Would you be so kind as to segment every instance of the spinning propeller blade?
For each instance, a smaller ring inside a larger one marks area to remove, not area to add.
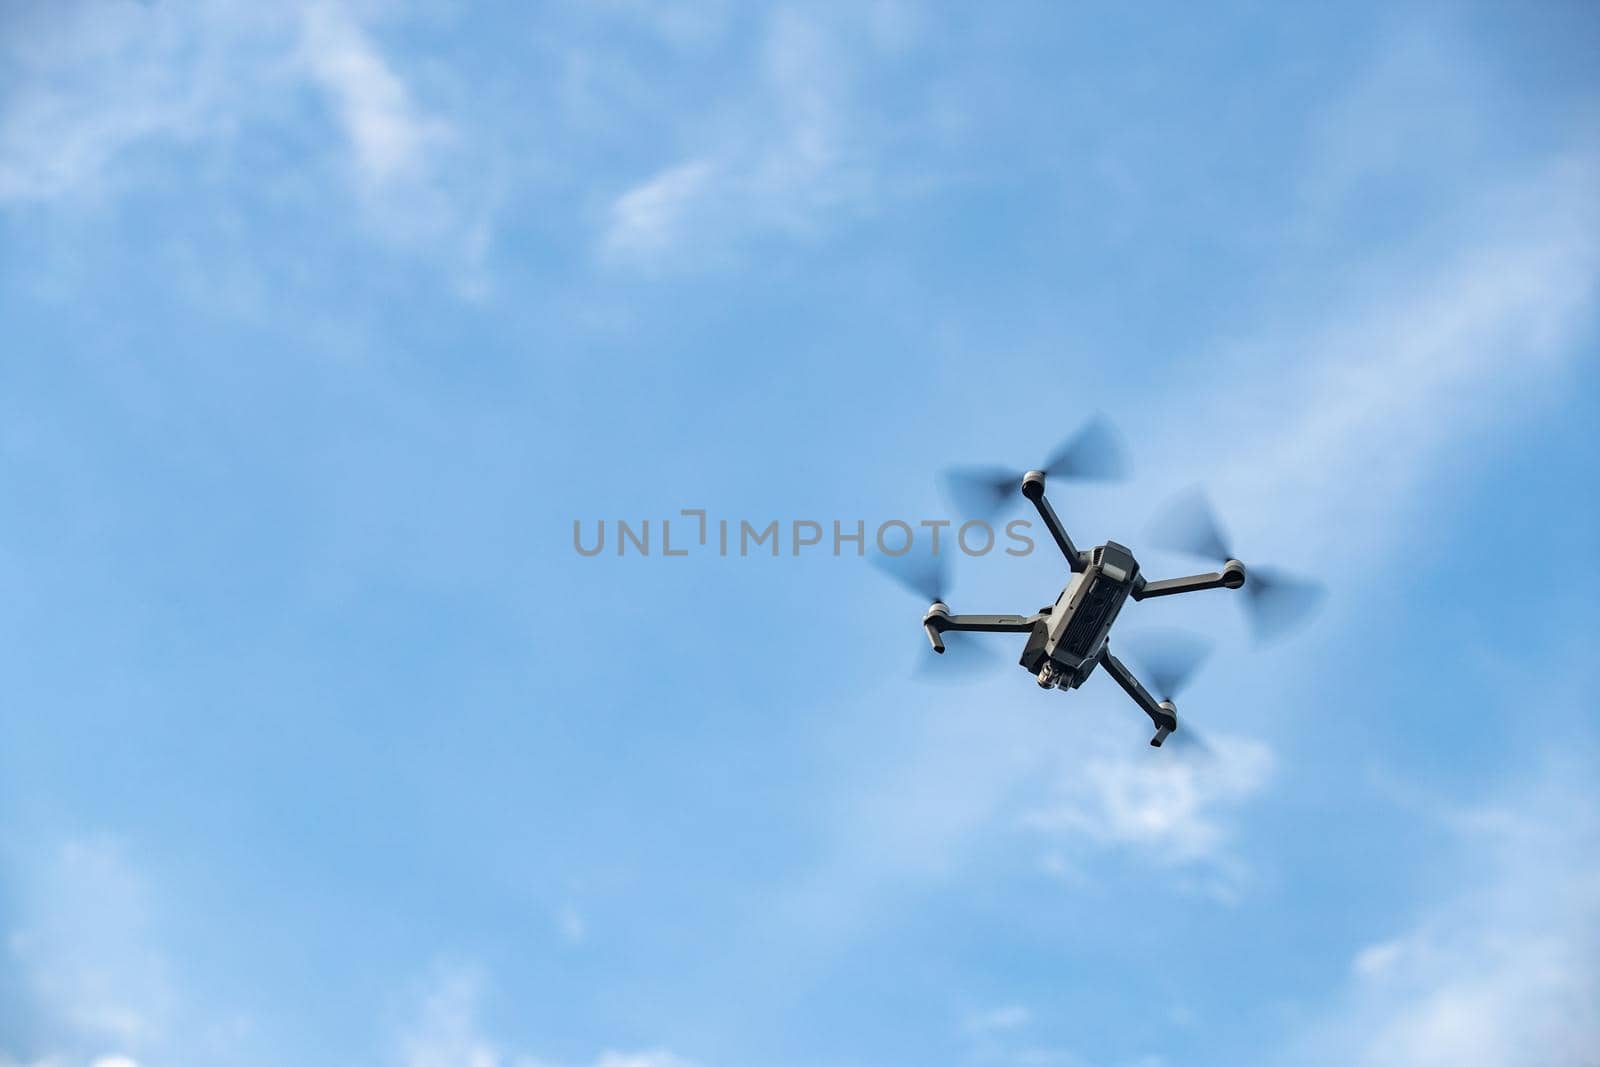
[[[1059,445],[1039,469],[1049,478],[1064,478],[1083,481],[1115,481],[1127,477],[1129,466],[1120,436],[1106,418],[1096,415],[1076,435]],[[980,519],[990,518],[1004,506],[1008,499],[1018,494],[1023,471],[997,466],[951,468],[943,474],[947,492],[961,514]]]
[[[1097,414],[1074,436],[1055,450],[1041,469],[1048,477],[1096,481],[1118,481],[1128,477],[1130,469],[1122,439],[1107,418]]]
[[[900,556],[893,556],[882,553],[875,554],[872,558],[873,565],[892,578],[909,591],[918,595],[926,602],[944,601],[948,588],[948,555],[934,555],[930,550],[920,550],[914,546],[911,550]]]
[[[961,515],[979,519],[987,519],[998,513],[1012,495],[1017,492],[1021,479],[1021,474],[1002,467],[989,466],[985,467],[961,467],[948,469],[943,476],[947,493]]]
[[[1201,756],[1209,759],[1215,756],[1215,750],[1205,737],[1204,733],[1198,731],[1185,720],[1179,730],[1169,735],[1164,745],[1176,748],[1190,755]]]
[[[972,640],[972,633],[951,631],[944,635],[945,652],[942,656],[933,652],[919,626],[916,639],[920,649],[912,674],[920,681],[936,682],[965,680],[1001,663],[1000,658],[980,641]],[[934,555],[930,547],[914,546],[911,550],[899,556],[877,553],[872,558],[873,566],[928,603],[945,600],[949,587],[949,554]]]
[[[1268,640],[1293,628],[1312,614],[1327,592],[1321,583],[1292,576],[1276,569],[1258,568],[1249,570],[1247,580],[1242,589],[1249,612],[1248,616],[1255,636],[1261,640]]]
[[[1325,587],[1317,581],[1297,577],[1275,568],[1255,567],[1247,565],[1246,580],[1242,590],[1252,632],[1258,640],[1269,640],[1286,632],[1309,616],[1325,594]],[[1157,547],[1221,563],[1237,558],[1207,497],[1201,490],[1195,489],[1180,496],[1151,524],[1151,540]]]
[[[1158,548],[1220,562],[1235,558],[1207,497],[1202,490],[1194,489],[1175,499],[1151,526],[1151,540]]]
[[[1209,655],[1213,644],[1207,639],[1184,631],[1165,630],[1143,632],[1129,636],[1122,644],[1143,669],[1158,700],[1175,700]]]
[[[1144,671],[1158,700],[1176,701],[1176,697],[1187,685],[1211,652],[1211,642],[1200,636],[1177,630],[1141,632],[1130,636],[1124,645]],[[1168,737],[1167,743],[1206,756],[1214,756],[1214,751],[1200,732],[1180,717],[1180,728]]]

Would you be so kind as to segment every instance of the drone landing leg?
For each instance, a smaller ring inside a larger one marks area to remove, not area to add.
[[[1177,729],[1178,725],[1174,709],[1169,702],[1157,702],[1125,665],[1106,648],[1101,653],[1100,662],[1119,685],[1141,708],[1151,718],[1157,729],[1150,745],[1160,747],[1166,737]]]

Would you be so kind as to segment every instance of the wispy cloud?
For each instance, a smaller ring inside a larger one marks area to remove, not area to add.
[[[453,967],[437,971],[422,990],[414,1016],[398,1038],[398,1060],[402,1067],[698,1067],[691,1061],[665,1050],[624,1051],[606,1050],[586,1064],[562,1064],[509,1050],[489,1036],[480,1012],[487,981],[482,971],[470,968]]]
[[[168,962],[151,929],[151,906],[148,888],[115,842],[99,838],[66,842],[36,868],[23,896],[19,925],[5,931],[8,958],[4,966],[20,975],[39,1039],[57,1044],[62,1062],[82,1063],[98,1050],[100,1067],[109,1067],[125,1057],[103,1054],[106,1047],[137,1053],[157,1048],[173,1028],[179,1001]]]
[[[23,1021],[18,1032],[0,1033],[0,1065],[10,1066],[22,1054],[33,1057],[33,1067],[132,1067],[191,1062],[257,1062],[252,1017],[230,1004],[207,1001],[188,979],[183,960],[171,948],[172,906],[164,887],[151,877],[131,843],[107,836],[82,836],[48,845],[17,866],[15,910],[8,915],[0,971],[7,989],[21,992],[23,1003],[5,1005],[7,1017]]]
[[[11,68],[7,93],[0,100],[0,207],[100,205],[144,188],[167,188],[205,172],[204,196],[237,199],[302,190],[322,172],[334,178],[333,187],[304,195],[304,209],[337,217],[341,197],[355,204],[364,234],[443,262],[469,291],[480,292],[500,187],[496,157],[453,120],[420,103],[394,52],[385,50],[358,7],[320,1],[268,8],[235,3],[206,6],[64,4],[6,15],[27,24],[4,35]],[[262,171],[259,153],[240,149],[288,130],[312,149],[308,156]],[[325,101],[328,137],[306,139],[302,97]]]
[[[669,1052],[658,1050],[626,1053],[609,1051],[602,1054],[595,1062],[594,1067],[696,1067],[692,1062]],[[526,1064],[523,1067],[538,1067],[538,1065]]]
[[[47,202],[72,196],[102,196],[129,152],[145,143],[178,144],[214,133],[230,92],[229,83],[218,77],[218,52],[238,50],[234,21],[225,16],[197,14],[181,18],[165,5],[64,3],[8,8],[3,48],[8,68],[7,89],[0,103],[0,205]],[[236,69],[234,85],[247,94],[254,63]]]
[[[588,924],[582,913],[575,907],[569,904],[558,909],[556,916],[557,929],[566,942],[575,945],[580,944],[588,937]]]
[[[1074,761],[1054,776],[1051,799],[1023,815],[1024,824],[1056,838],[1135,850],[1163,864],[1227,863],[1225,816],[1267,785],[1274,765],[1270,749],[1260,741],[1221,734],[1210,741],[1212,751],[1205,755],[1164,754],[1167,758],[1152,761],[1139,751],[1100,751],[1083,762]]]
[[[150,890],[115,842],[95,840],[66,842],[26,895],[23,924],[5,931],[8,955],[3,966],[21,974],[35,1025],[29,1034],[0,1035],[0,1067],[141,1067],[168,1062],[255,1062],[244,1056],[247,1027],[236,1014],[207,1017],[208,1006],[183,993],[151,923]],[[555,1062],[509,1048],[493,1036],[483,1020],[483,1003],[491,985],[485,971],[473,966],[441,966],[416,988],[386,1059],[400,1067],[699,1067],[692,1061],[664,1049],[604,1050],[582,1063]],[[18,1058],[23,1048],[34,1050],[31,1059]]]
[[[639,261],[661,256],[681,243],[693,221],[692,217],[717,176],[716,165],[706,160],[695,160],[670,168],[620,196],[611,208],[611,223],[604,239],[607,255],[617,258]]]
[[[451,130],[442,120],[423,114],[412,99],[409,90],[347,8],[327,3],[312,3],[302,11],[301,55],[313,81],[326,92],[350,145],[359,174],[367,182],[379,184],[414,175],[425,166],[428,152],[449,138]]]
[[[502,1062],[498,1050],[480,1033],[477,1015],[482,981],[476,972],[454,969],[437,974],[423,994],[414,1018],[399,1039],[399,1061],[403,1067],[496,1067]]]
[[[56,1056],[29,1061],[24,1061],[10,1058],[0,1050],[0,1067],[141,1067],[139,1062],[129,1057],[120,1055],[101,1056],[86,1060],[77,1060]]]
[[[1313,316],[1297,315],[1216,347],[1203,363],[1213,400],[1196,403],[1182,380],[1159,422],[1182,428],[1184,439],[1157,440],[1169,486],[1202,480],[1216,488],[1224,511],[1247,546],[1292,542],[1299,558],[1340,561],[1391,551],[1442,494],[1433,490],[1499,429],[1526,421],[1560,398],[1567,373],[1583,354],[1577,343],[1594,321],[1600,289],[1600,206],[1590,191],[1600,182],[1600,152],[1587,143],[1455,193],[1454,226],[1401,243],[1343,273],[1344,295]],[[1206,442],[1227,446],[1220,456]]]
[[[440,259],[455,275],[460,291],[470,296],[483,296],[491,286],[486,263],[503,182],[496,153],[487,150],[488,138],[474,138],[462,124],[420,105],[392,55],[385,52],[372,29],[344,5],[314,1],[301,10],[295,60],[311,85],[319,90],[340,131],[354,191],[365,217],[380,235],[431,258]]]
[[[1347,1063],[1359,1067],[1512,1067],[1530,1062],[1589,1063],[1600,1054],[1600,922],[1600,808],[1586,771],[1595,753],[1588,750],[1551,762],[1535,785],[1524,786],[1520,796],[1497,798],[1494,806],[1508,817],[1488,821],[1473,817],[1454,818],[1463,871],[1454,894],[1430,903],[1410,927],[1360,948],[1353,956],[1348,981],[1335,1006],[1307,1028],[1284,1054],[1284,1062],[1300,1065]]]
[[[777,9],[766,22],[758,78],[729,113],[706,124],[716,135],[621,193],[611,203],[599,245],[603,259],[616,264],[653,269],[679,268],[724,258],[745,242],[771,233],[803,239],[828,226],[840,213],[869,210],[878,179],[877,148],[859,127],[871,110],[852,87],[851,68],[860,52],[880,57],[904,49],[907,38],[902,23],[890,17],[891,5],[878,5],[838,19],[788,8]]]
[[[1252,457],[1266,460],[1246,476],[1323,518],[1350,514],[1347,504],[1373,514],[1405,501],[1455,442],[1528,412],[1557,395],[1559,373],[1575,355],[1574,340],[1593,317],[1600,266],[1600,213],[1590,191],[1600,178],[1600,158],[1585,152],[1561,159],[1523,181],[1484,195],[1476,207],[1493,219],[1516,219],[1515,225],[1484,222],[1477,239],[1449,255],[1348,318],[1336,321],[1306,344],[1306,364],[1279,412],[1288,417],[1272,448]],[[1338,523],[1312,522],[1317,529],[1332,530]]]
[[[1343,225],[1351,209],[1359,211],[1373,191],[1391,187],[1397,177],[1413,176],[1437,159],[1466,160],[1482,148],[1491,128],[1483,66],[1458,35],[1445,32],[1432,19],[1407,24],[1406,14],[1345,92],[1314,116],[1308,131],[1309,158],[1302,170],[1299,192],[1304,208],[1297,221],[1303,232]]]
[[[969,1035],[980,1035],[1003,1031],[1015,1030],[1026,1025],[1031,1020],[1031,1013],[1024,1005],[1012,1004],[994,1008],[971,1015],[963,1022],[962,1030]]]
[[[690,51],[701,49],[721,38],[727,31],[733,5],[727,0],[597,0],[587,6],[621,18],[631,23],[644,25],[654,36],[679,50]]]

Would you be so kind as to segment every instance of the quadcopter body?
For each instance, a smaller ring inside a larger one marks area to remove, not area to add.
[[[945,653],[945,634],[955,632],[1015,633],[1028,635],[1018,663],[1045,689],[1076,690],[1100,666],[1139,705],[1156,727],[1150,744],[1158,747],[1179,728],[1174,696],[1204,656],[1204,639],[1169,640],[1162,649],[1141,641],[1137,655],[1159,694],[1154,696],[1112,651],[1109,635],[1127,603],[1216,588],[1244,589],[1243,601],[1257,639],[1299,621],[1322,596],[1322,586],[1264,567],[1250,572],[1234,555],[1203,493],[1195,489],[1169,510],[1156,543],[1171,550],[1216,561],[1219,571],[1148,581],[1132,551],[1112,540],[1080,552],[1045,494],[1046,476],[1088,480],[1114,480],[1126,476],[1127,465],[1116,433],[1098,416],[1060,447],[1041,466],[1022,475],[1019,485],[1014,468],[964,467],[946,471],[946,485],[957,507],[968,515],[993,516],[1017,490],[1032,503],[1072,573],[1055,602],[1030,615],[952,614],[943,592],[946,575],[939,563],[888,555],[876,561],[890,576],[931,602],[921,621],[934,653]],[[1191,730],[1179,739],[1199,743]]]
[[[1107,636],[1128,600],[1139,600],[1215,588],[1241,588],[1246,582],[1246,569],[1238,559],[1227,558],[1221,571],[1151,582],[1144,577],[1130,549],[1112,540],[1082,552],[1075,546],[1045,494],[1045,472],[1031,469],[1022,477],[1021,492],[1032,502],[1073,573],[1055,602],[1030,615],[954,615],[942,599],[935,599],[922,620],[934,652],[944,653],[943,633],[954,631],[1027,633],[1028,638],[1019,661],[1043,689],[1077,689],[1101,665],[1151,719],[1157,730],[1150,743],[1158,747],[1179,727],[1173,699],[1156,699],[1110,650]]]

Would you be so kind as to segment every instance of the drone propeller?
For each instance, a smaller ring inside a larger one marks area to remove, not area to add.
[[[948,556],[935,554],[930,551],[920,551],[915,548],[901,555],[875,554],[872,558],[873,565],[893,579],[910,592],[916,594],[927,602],[944,601],[949,585]]]
[[[1095,416],[1074,436],[1061,444],[1039,469],[1048,477],[1090,481],[1115,481],[1127,477],[1128,465],[1119,434],[1103,416]],[[973,518],[986,519],[996,514],[1019,488],[1022,472],[997,466],[951,468],[943,474],[947,491],[960,512]]]
[[[1280,635],[1310,615],[1326,593],[1322,583],[1297,577],[1275,568],[1250,566],[1242,589],[1252,630],[1258,640],[1267,640]],[[1151,526],[1152,542],[1162,548],[1222,563],[1236,557],[1205,494],[1197,489],[1180,496]]]
[[[1211,643],[1204,638],[1183,631],[1168,630],[1144,632],[1129,636],[1125,646],[1144,671],[1158,700],[1176,702],[1176,698],[1187,685],[1211,652]],[[1193,727],[1183,724],[1168,740],[1210,754],[1212,748]]]
[[[920,650],[913,673],[919,681],[944,681],[965,680],[999,664],[999,658],[980,641],[971,640],[973,634],[953,631],[945,635],[945,655],[934,655],[928,647],[927,641],[919,629],[917,639]],[[927,602],[944,601],[949,587],[948,556],[914,548],[898,557],[882,553],[872,556],[872,565]]]
[[[1203,637],[1180,631],[1154,631],[1132,636],[1129,640],[1131,653],[1144,669],[1158,700],[1176,700],[1211,652],[1211,643]]]

